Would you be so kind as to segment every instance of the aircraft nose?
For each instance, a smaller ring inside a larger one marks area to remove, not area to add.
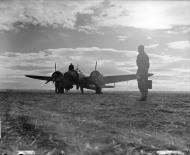
[[[69,71],[64,74],[64,78],[70,80],[74,82],[77,82],[79,79],[79,75],[77,71]]]
[[[51,81],[55,82],[58,77],[62,75],[60,74],[59,74],[56,70],[46,82],[45,84],[49,83]]]
[[[153,73],[149,73],[148,76],[153,76],[154,74]]]

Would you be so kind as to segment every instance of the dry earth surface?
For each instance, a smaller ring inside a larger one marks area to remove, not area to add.
[[[7,152],[7,155],[11,154],[16,154],[17,150],[35,150],[37,155],[125,155],[155,155],[157,150],[180,150],[186,154],[190,154],[190,94],[186,93],[168,93],[154,92],[150,93],[149,100],[145,102],[140,102],[136,101],[139,95],[137,92],[123,92],[119,93],[113,92],[108,92],[102,95],[98,95],[89,93],[83,95],[74,93],[68,94],[55,94],[51,92],[0,92],[0,113],[2,129],[0,145],[0,153]]]

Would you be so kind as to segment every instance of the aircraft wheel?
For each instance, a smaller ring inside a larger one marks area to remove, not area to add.
[[[103,94],[101,90],[101,88],[97,87],[96,90],[96,94]]]
[[[84,92],[84,91],[83,87],[80,87],[81,93],[82,95]]]
[[[55,93],[59,93],[59,90],[56,86],[55,89]]]
[[[63,93],[64,95],[64,88],[60,88],[60,93]]]

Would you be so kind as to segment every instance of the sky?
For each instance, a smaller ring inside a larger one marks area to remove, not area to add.
[[[137,69],[136,63],[137,51],[137,47],[141,44],[145,46],[145,50],[150,59],[150,67],[149,72],[155,74],[151,78],[153,81],[153,91],[190,91],[190,1],[149,1],[100,0],[18,0],[0,0],[0,7],[0,89],[54,89],[52,84],[46,85],[44,81],[26,78],[25,74],[43,75],[48,76],[52,74],[54,70],[54,63],[56,62],[58,70],[65,72],[71,62],[80,68],[84,73],[89,74],[94,68],[96,60],[98,63],[98,70],[104,75],[112,75],[135,74]],[[117,84],[115,90],[138,90],[136,80]]]

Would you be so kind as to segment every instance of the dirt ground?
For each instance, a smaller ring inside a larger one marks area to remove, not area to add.
[[[1,132],[0,153],[7,152],[7,154],[16,154],[17,150],[35,150],[37,155],[125,155],[155,155],[157,150],[178,150],[182,151],[186,154],[190,154],[190,94],[186,93],[169,93],[151,92],[148,101],[144,102],[139,102],[135,100],[139,97],[139,92],[124,92],[118,93],[110,92],[100,95],[90,93],[81,95],[76,93],[66,94],[55,94],[52,92],[2,92],[0,94],[0,102]]]

